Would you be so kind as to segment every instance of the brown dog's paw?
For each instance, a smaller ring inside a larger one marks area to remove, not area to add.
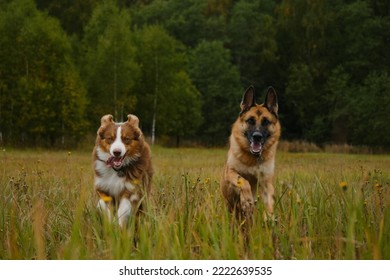
[[[250,222],[251,223],[253,219],[254,205],[254,200],[252,196],[251,192],[247,192],[243,191],[240,194],[240,202],[241,214],[242,218]]]

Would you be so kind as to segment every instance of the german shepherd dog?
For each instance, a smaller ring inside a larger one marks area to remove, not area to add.
[[[229,141],[230,146],[220,185],[222,193],[226,200],[229,211],[234,212],[237,218],[250,226],[253,222],[254,205],[258,188],[267,209],[265,218],[273,218],[274,192],[273,180],[276,151],[281,132],[281,128],[278,116],[278,104],[276,91],[271,87],[269,87],[263,104],[256,104],[256,100],[254,87],[250,86],[245,92],[240,105],[241,110],[237,119],[233,125]]]

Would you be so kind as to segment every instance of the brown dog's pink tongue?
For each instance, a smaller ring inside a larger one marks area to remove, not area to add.
[[[113,164],[115,157],[110,156],[112,157],[108,158],[107,162],[106,160],[106,165],[112,167],[113,167],[114,163]]]
[[[123,157],[116,157],[112,156],[106,161],[106,165],[110,167],[119,167],[121,166],[123,161]]]
[[[250,146],[251,146],[251,149],[253,153],[261,153],[262,149],[262,147],[261,143],[256,142],[252,142]]]

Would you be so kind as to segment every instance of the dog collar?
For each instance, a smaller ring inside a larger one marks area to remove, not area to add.
[[[123,177],[125,176],[125,172],[123,170],[123,165],[121,168],[117,169],[113,167],[111,168],[116,172],[117,172],[118,177]]]

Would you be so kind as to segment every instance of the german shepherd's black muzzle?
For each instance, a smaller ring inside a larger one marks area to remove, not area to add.
[[[269,132],[263,127],[259,127],[261,128],[257,130],[249,131],[247,134],[248,141],[250,142],[250,152],[255,156],[261,156],[263,149],[264,144],[269,136]]]

